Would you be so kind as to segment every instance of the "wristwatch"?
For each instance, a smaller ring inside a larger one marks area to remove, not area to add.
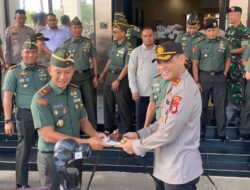
[[[6,119],[5,118],[4,123],[7,124],[13,120],[11,119]]]

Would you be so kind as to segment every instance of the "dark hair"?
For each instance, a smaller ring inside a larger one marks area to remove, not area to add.
[[[44,20],[45,18],[46,20],[47,14],[45,12],[41,12],[37,14],[37,21],[40,22]]]
[[[63,25],[69,25],[70,23],[70,17],[67,15],[62,15],[60,18],[62,26]]]
[[[15,12],[15,16],[17,14],[26,14],[25,10],[21,9],[17,9]]]
[[[31,15],[32,20],[35,25],[38,21],[38,15],[39,14],[35,13]]]
[[[48,13],[46,17],[47,19],[49,16],[53,16],[55,17],[57,16],[53,13]]]
[[[151,31],[155,32],[152,27],[149,27],[147,26],[143,28],[142,31],[143,32],[145,30],[153,30]]]

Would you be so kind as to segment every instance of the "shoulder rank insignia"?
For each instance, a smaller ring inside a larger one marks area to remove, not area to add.
[[[178,113],[178,111],[179,105],[182,99],[182,97],[178,96],[174,96],[171,103],[170,109],[170,113],[174,114]]]
[[[160,74],[157,75],[152,78],[157,78],[161,76]]]
[[[44,96],[48,94],[51,90],[50,86],[47,85],[39,91],[39,95],[42,96]]]
[[[68,84],[71,86],[77,88],[79,88],[79,86],[71,83]]]
[[[181,78],[179,78],[175,79],[172,83],[172,86],[177,86],[181,80],[179,79]]]
[[[11,70],[15,68],[21,64],[17,64],[12,66],[9,68]]]
[[[49,102],[45,99],[39,98],[38,100],[37,98],[37,103],[41,106],[46,106],[48,103]]]

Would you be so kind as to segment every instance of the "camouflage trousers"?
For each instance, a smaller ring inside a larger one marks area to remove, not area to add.
[[[228,84],[229,94],[232,96],[228,98],[230,98],[232,102],[234,111],[239,111],[240,113],[242,106],[243,98],[245,82],[244,75],[244,67],[240,64],[241,60],[239,59],[233,59],[229,70],[228,80]]]

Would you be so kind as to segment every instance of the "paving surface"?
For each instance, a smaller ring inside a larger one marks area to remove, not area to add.
[[[90,190],[150,190],[154,190],[154,183],[152,179],[148,174],[136,173],[114,172],[97,172],[93,180]],[[219,190],[250,190],[250,178],[243,178],[221,177],[213,177],[212,178],[216,185]],[[13,189],[15,186],[15,171],[0,171],[0,190],[4,190]],[[198,185],[198,190],[216,190],[206,177],[202,176]],[[37,172],[30,172],[29,183],[32,187],[39,186],[39,178]],[[87,184],[90,176],[90,172],[83,172],[83,185],[82,190],[86,190]]]

